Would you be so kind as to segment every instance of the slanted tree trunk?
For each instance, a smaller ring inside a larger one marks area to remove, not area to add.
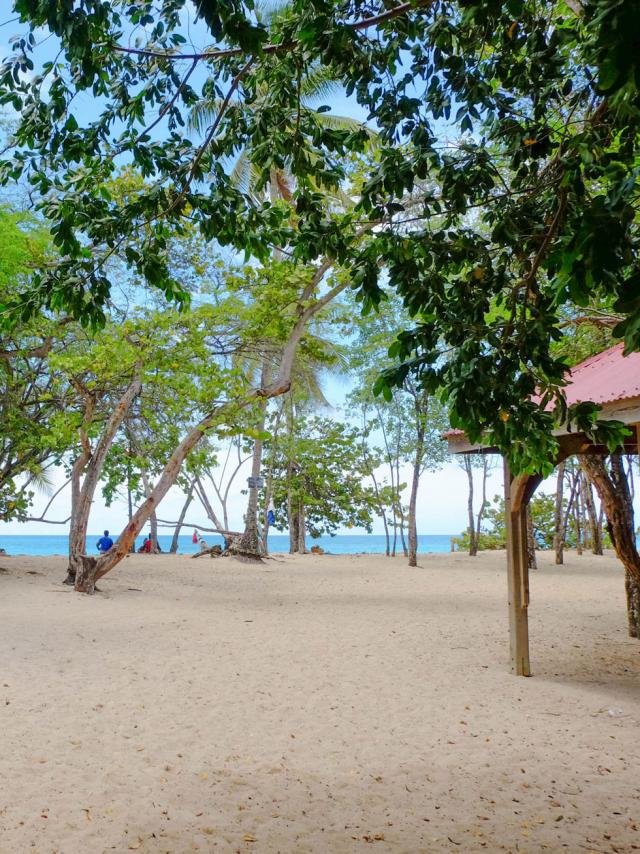
[[[603,556],[603,543],[601,521],[595,507],[592,485],[581,461],[581,465],[585,478],[583,485],[583,494],[585,502],[590,529],[591,549],[593,554]]]
[[[637,551],[635,533],[633,509],[629,488],[620,452],[611,455],[611,470],[607,471],[604,459],[598,456],[586,455],[580,457],[580,461],[597,491],[607,519],[607,528],[616,553],[625,568],[625,584],[629,635],[634,638],[640,638],[640,556]]]
[[[188,509],[192,501],[195,484],[195,478],[190,482],[185,502],[184,503],[177,521],[169,551],[169,552],[173,554],[177,553],[179,536]]]
[[[563,564],[564,533],[563,516],[563,497],[564,481],[565,463],[561,462],[557,468],[557,478],[555,502],[554,523],[554,536],[553,545],[555,553],[555,562],[557,566]]]
[[[194,482],[194,489],[208,517],[213,523],[218,533],[223,537],[225,544],[225,549],[229,549],[231,545],[232,541],[226,522],[226,517],[224,522],[220,520],[212,506],[200,477],[196,476]]]

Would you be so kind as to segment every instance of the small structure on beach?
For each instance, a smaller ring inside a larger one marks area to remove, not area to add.
[[[564,390],[568,406],[583,401],[591,401],[602,406],[599,416],[603,420],[616,420],[636,429],[625,440],[624,453],[637,454],[640,448],[640,352],[624,357],[622,343],[588,359],[571,369],[568,384]],[[507,563],[511,669],[516,675],[531,676],[528,631],[529,575],[526,524],[527,507],[536,489],[543,479],[542,475],[512,475],[505,459],[504,468],[504,486],[507,540]],[[608,451],[607,447],[595,444],[585,433],[559,429],[555,433],[559,446],[556,465],[574,454],[588,455],[606,455]],[[471,443],[463,432],[455,430],[445,435],[451,454],[479,453],[499,453],[498,448]]]

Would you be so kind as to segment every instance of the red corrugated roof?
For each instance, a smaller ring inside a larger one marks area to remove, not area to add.
[[[640,397],[640,352],[634,352],[625,357],[623,353],[624,345],[621,343],[574,366],[568,373],[569,382],[564,391],[568,406],[585,400],[600,404],[610,403]],[[464,434],[463,430],[451,430],[442,437],[447,438]],[[549,403],[547,409],[553,408],[553,404]]]
[[[640,396],[640,352],[635,352],[623,357],[623,342],[613,347],[586,360],[572,368],[569,373],[569,383],[564,390],[568,405],[583,401],[591,401],[601,404],[615,402]]]

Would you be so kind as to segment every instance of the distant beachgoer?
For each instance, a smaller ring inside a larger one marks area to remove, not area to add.
[[[104,553],[108,552],[113,546],[113,540],[110,538],[108,530],[105,530],[103,537],[100,538],[97,543],[97,548],[99,552]]]
[[[209,547],[205,539],[204,538],[200,538],[199,543],[200,551],[202,552],[206,551],[210,548]]]
[[[152,542],[151,536],[150,535],[145,538],[143,545],[143,549],[145,553],[149,553],[151,552]]]
[[[193,533],[192,538],[192,542],[193,544],[197,544],[199,540],[198,535],[196,530],[194,530]]]

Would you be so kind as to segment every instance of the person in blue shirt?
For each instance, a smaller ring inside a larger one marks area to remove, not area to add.
[[[113,540],[109,536],[109,531],[105,529],[103,537],[100,538],[97,543],[97,548],[99,552],[104,553],[108,552],[112,548],[113,544]]]

